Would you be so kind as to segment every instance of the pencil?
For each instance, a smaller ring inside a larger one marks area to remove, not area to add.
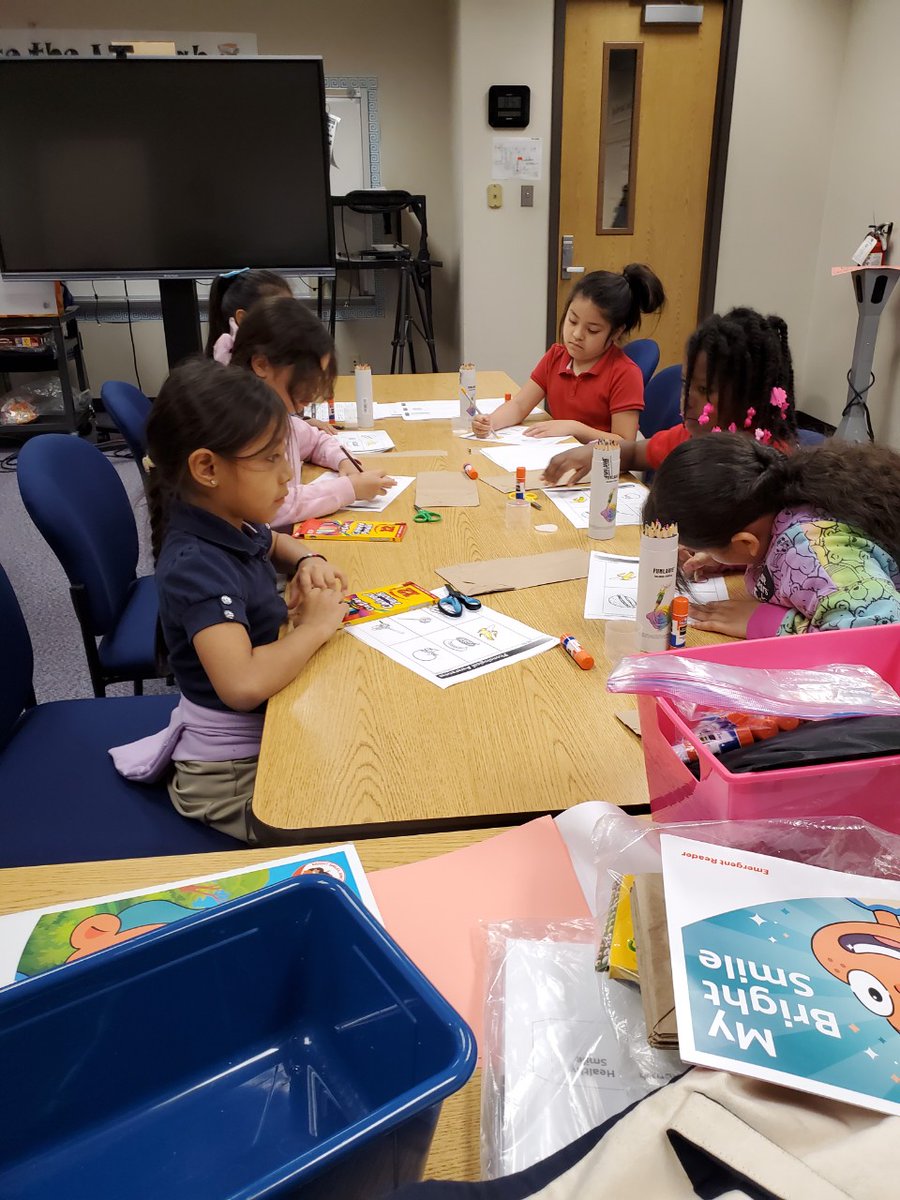
[[[358,471],[362,473],[365,470],[358,460],[350,454],[348,450],[342,444],[340,447],[342,452],[345,456]]]

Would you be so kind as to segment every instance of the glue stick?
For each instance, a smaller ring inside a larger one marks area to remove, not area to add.
[[[471,480],[478,480],[478,472],[471,463],[466,463],[463,467],[463,471]]]
[[[593,657],[583,649],[579,642],[572,635],[563,635],[560,639],[560,643],[566,651],[575,661],[582,670],[589,670],[593,668],[595,664]]]
[[[672,600],[671,609],[671,626],[669,643],[671,648],[683,648],[686,644],[686,633],[689,610],[689,602],[687,598],[677,594]]]
[[[516,469],[515,500],[525,500],[526,468],[520,465]]]

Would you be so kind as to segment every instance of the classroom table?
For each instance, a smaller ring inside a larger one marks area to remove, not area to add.
[[[288,855],[290,850],[269,848],[244,851],[8,869],[0,870],[0,914],[138,889],[226,871]],[[444,1102],[426,1167],[426,1178],[479,1179],[480,1070],[476,1072],[467,1085]],[[356,844],[364,867],[369,872],[408,863],[456,850],[503,831],[497,828],[474,831],[365,840]],[[306,844],[295,848],[296,853],[314,848]]]
[[[604,686],[611,664],[605,648],[609,637],[615,662],[621,655],[622,624],[583,619],[585,579],[482,596],[483,604],[555,637],[573,634],[596,659],[596,669],[584,672],[559,648],[443,690],[346,634],[334,636],[290,685],[268,703],[252,814],[269,839],[308,837],[369,837],[392,833],[506,824],[597,798],[628,807],[647,803],[648,796],[640,740],[613,715],[635,705],[632,697],[609,695]],[[516,534],[505,529],[505,494],[478,481],[479,506],[441,509],[441,523],[414,525],[414,483],[376,519],[410,523],[404,539],[395,544],[307,542],[345,570],[353,591],[411,581],[431,590],[444,584],[433,568],[467,561],[575,548],[637,554],[638,527],[622,527],[610,541],[592,542],[541,494],[542,511],[531,510],[532,530]],[[448,420],[413,422],[390,418],[375,423],[390,433],[397,450],[379,456],[365,455],[365,465],[407,475],[436,470],[460,471],[470,461],[481,474],[500,474],[500,468],[481,454],[478,443],[454,437]],[[457,396],[458,376],[450,374],[375,376],[372,389],[376,403],[449,399]],[[495,397],[518,389],[504,372],[478,372],[478,396]],[[353,377],[339,378],[336,401],[354,400]],[[534,525],[556,523],[557,533],[539,534]],[[403,458],[403,451],[431,452]]]

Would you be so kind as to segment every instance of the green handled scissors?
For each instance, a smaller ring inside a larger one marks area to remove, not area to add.
[[[436,512],[428,510],[424,508],[414,504],[415,511],[414,522],[419,523],[429,523],[440,522],[442,519],[442,515]]]

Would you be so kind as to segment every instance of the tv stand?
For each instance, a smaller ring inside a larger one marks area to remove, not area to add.
[[[159,279],[159,289],[168,363],[170,370],[187,358],[202,351],[199,307],[195,279],[187,278]]]

